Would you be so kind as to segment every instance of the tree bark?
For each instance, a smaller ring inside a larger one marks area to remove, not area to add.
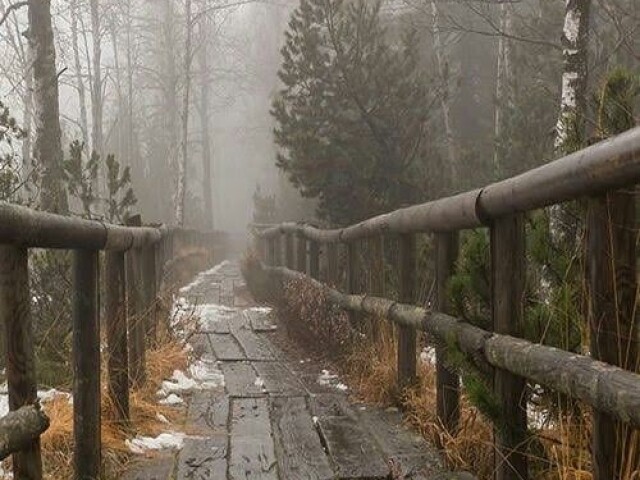
[[[511,69],[511,39],[506,36],[512,33],[513,13],[513,6],[509,2],[501,4],[501,9],[500,30],[506,35],[500,35],[498,44],[494,120],[494,178],[500,178],[504,173],[504,167],[503,163],[508,154],[508,148],[506,142],[508,135],[504,133],[506,123],[505,118],[507,113],[513,105],[513,77]]]
[[[56,56],[53,35],[50,5],[50,0],[29,0],[29,29],[28,33],[29,41],[33,54],[33,64],[35,123],[35,134],[34,155],[39,163],[41,178],[40,206],[44,210],[63,214],[68,212],[68,202],[66,192],[63,185],[63,154],[61,142],[61,131],[59,115],[59,104],[58,81],[55,60]]]
[[[208,55],[208,50],[207,46],[210,39],[210,20],[206,15],[201,21],[202,36],[199,55],[201,72],[200,105],[199,112],[202,131],[202,164],[203,168],[202,185],[202,189],[204,213],[204,222],[203,229],[207,231],[213,229],[214,222],[213,215],[212,182],[211,176],[212,172],[212,155],[209,120],[210,96],[210,81]]]
[[[187,183],[188,143],[189,100],[190,95],[191,73],[192,39],[192,0],[186,0],[185,7],[186,31],[184,58],[184,78],[182,116],[182,131],[181,158],[178,164],[178,174],[175,204],[175,217],[177,225],[184,226],[184,214]]]
[[[74,0],[70,7],[71,21],[71,35],[76,81],[76,86],[80,110],[80,125],[82,132],[82,138],[86,149],[88,146],[88,117],[86,105],[86,95],[85,84],[82,71],[83,71],[81,64],[78,37],[78,17],[80,13],[78,0]]]

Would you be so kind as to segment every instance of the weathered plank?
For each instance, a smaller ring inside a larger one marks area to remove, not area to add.
[[[173,454],[169,454],[167,453],[155,458],[142,461],[129,468],[123,477],[123,480],[169,480],[174,468],[175,459]]]
[[[227,435],[217,435],[206,437],[190,437],[185,439],[184,445],[178,456],[177,471],[176,480],[226,480],[228,439]]]
[[[203,390],[197,391],[192,394],[187,420],[189,425],[193,425],[196,429],[198,433],[207,434],[214,432],[222,432],[227,430],[227,426],[229,413],[229,397],[218,392]]]
[[[248,360],[265,361],[271,361],[275,360],[275,356],[269,345],[269,341],[264,336],[257,334],[249,328],[234,329],[232,326],[232,334],[243,349],[245,356]]]
[[[335,478],[328,459],[323,449],[305,400],[303,397],[277,397],[270,400],[272,424],[280,474],[282,478],[291,479],[326,480]]]
[[[193,352],[196,357],[200,357],[204,355],[215,355],[212,348],[207,333],[197,333],[189,336],[188,342],[191,346],[193,348]]]
[[[304,395],[306,391],[303,384],[297,378],[286,366],[278,362],[254,362],[253,366],[263,383],[264,387],[269,394],[289,396],[295,396]]]
[[[243,362],[222,362],[221,369],[225,378],[225,384],[227,392],[230,396],[238,397],[258,395],[263,394],[262,387],[256,383],[257,377],[255,371],[249,363]]]
[[[334,416],[330,417],[319,417],[318,422],[323,440],[336,468],[338,479],[387,479],[389,474],[389,467],[383,456],[371,439],[354,418],[347,416]]]
[[[230,480],[248,480],[252,479],[269,480],[278,480],[276,460],[269,416],[267,398],[238,398],[232,399],[231,408],[230,441],[229,476]]]
[[[241,347],[233,336],[221,334],[209,334],[209,339],[215,356],[217,360],[226,361],[244,360],[246,357]]]
[[[271,315],[269,313],[252,310],[248,310],[244,312],[249,318],[251,327],[254,332],[270,332],[276,330],[277,326],[272,319]]]
[[[310,400],[310,409],[313,415],[318,417],[329,416],[349,416],[353,418],[358,418],[356,413],[349,403],[346,395],[337,393],[321,393],[312,396]]]

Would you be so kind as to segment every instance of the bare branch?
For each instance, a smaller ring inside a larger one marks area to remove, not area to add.
[[[0,26],[2,26],[6,21],[11,12],[16,11],[21,8],[28,5],[29,2],[27,0],[23,1],[22,1],[9,5],[4,12],[2,17],[0,19]]]

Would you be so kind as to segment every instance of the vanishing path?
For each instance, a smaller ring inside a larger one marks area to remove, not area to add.
[[[395,409],[384,410],[350,403],[346,394],[330,382],[318,382],[319,369],[309,365],[307,360],[281,348],[283,338],[267,309],[243,307],[241,296],[234,293],[242,282],[237,263],[226,263],[207,274],[183,292],[188,301],[199,304],[225,304],[227,308],[203,309],[203,330],[190,340],[197,354],[215,359],[225,378],[225,388],[192,392],[188,408],[187,428],[198,433],[186,439],[182,451],[162,455],[142,465],[139,472],[131,472],[126,480],[228,480],[251,479],[276,480],[321,479],[464,479],[468,477],[443,472],[438,455],[422,438],[402,426],[401,414]]]

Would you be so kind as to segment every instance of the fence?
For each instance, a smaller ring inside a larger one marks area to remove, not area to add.
[[[97,479],[101,477],[101,419],[99,285],[100,251],[104,251],[104,308],[108,361],[108,393],[116,408],[116,421],[127,427],[129,421],[129,390],[145,381],[145,350],[147,343],[152,343],[156,333],[155,302],[165,263],[178,251],[174,244],[199,246],[212,250],[224,247],[224,236],[218,233],[203,233],[175,229],[142,227],[140,217],[134,217],[128,227],[56,215],[0,202],[0,321],[4,323],[6,340],[6,368],[10,413],[0,420],[0,460],[13,453],[14,478],[36,480],[43,478],[39,436],[48,428],[49,420],[39,407],[37,396],[36,365],[34,352],[28,260],[29,248],[64,249],[73,250],[73,300],[72,329],[74,470],[76,479]]]
[[[640,376],[633,372],[638,368],[638,331],[635,313],[636,291],[636,237],[635,198],[618,190],[640,182],[640,127],[623,134],[517,176],[473,191],[398,210],[341,229],[323,230],[307,225],[291,223],[257,229],[258,252],[268,265],[263,271],[284,281],[300,277],[293,267],[318,281],[321,249],[325,249],[328,280],[337,285],[337,248],[343,244],[347,252],[347,295],[322,285],[331,301],[349,310],[381,315],[398,324],[399,336],[397,367],[400,387],[412,382],[416,374],[416,330],[425,331],[443,343],[454,342],[476,365],[493,375],[493,390],[508,428],[495,429],[496,454],[495,479],[528,479],[526,381],[541,384],[594,406],[592,442],[593,476],[595,480],[616,479],[616,460],[622,447],[619,443],[621,423],[640,428]],[[518,339],[523,333],[523,298],[526,269],[524,213],[533,210],[588,196],[586,253],[591,357],[587,357]],[[458,231],[479,227],[490,228],[492,332],[482,330],[453,318],[446,289],[458,255]],[[399,238],[400,302],[357,294],[358,241],[396,234]],[[437,298],[430,311],[409,305],[415,298],[416,260],[416,234],[434,234]],[[437,414],[442,425],[454,436],[459,422],[460,378],[444,361],[444,348],[436,348]],[[282,264],[289,268],[273,268]]]

